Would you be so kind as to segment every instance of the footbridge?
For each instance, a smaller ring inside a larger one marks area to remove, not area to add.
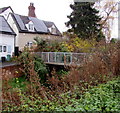
[[[79,65],[83,64],[87,57],[88,58],[90,54],[91,53],[79,53],[65,52],[37,52],[36,54],[43,59],[43,60],[46,64],[59,65],[66,65],[75,64]]]

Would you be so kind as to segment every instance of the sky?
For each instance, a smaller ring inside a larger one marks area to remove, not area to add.
[[[111,25],[110,29],[111,33],[111,38],[118,38],[118,12],[114,13],[116,12],[113,12],[109,15],[114,17],[114,20],[110,19],[109,22],[110,27]],[[101,9],[100,10],[104,13],[100,14],[102,15],[106,14],[105,15],[108,13],[105,13],[104,8],[103,9],[102,6],[103,8],[104,6],[104,4],[107,2],[112,1],[110,0],[102,0],[101,4],[102,7],[101,7]],[[116,2],[117,4],[119,0],[113,0],[115,6]],[[118,5],[116,5],[116,10],[118,10]],[[106,11],[107,11],[107,10],[106,9]],[[103,4],[103,5],[102,5],[102,4]]]
[[[66,22],[70,20],[66,17],[71,14],[72,11],[70,7],[68,6],[75,0],[0,0],[0,8],[4,7],[11,6],[13,10],[16,14],[24,15],[27,16],[28,14],[28,7],[30,4],[30,2],[34,3],[34,5],[36,9],[35,11],[36,13],[37,18],[42,19],[40,20],[51,21],[55,23],[55,24],[61,32],[63,32],[67,30],[68,29],[65,25],[65,21]],[[112,37],[115,37],[116,39],[118,32],[117,34],[118,27],[118,23],[115,19],[115,22],[113,24]]]
[[[55,23],[55,24],[61,32],[66,31],[67,29],[66,25],[65,27],[65,21],[66,23],[69,19],[67,17],[68,14],[69,16],[72,11],[70,7],[69,6],[72,2],[73,4],[73,0],[0,0],[0,8],[4,7],[11,6],[13,10],[16,14],[24,15],[27,16],[28,14],[28,7],[30,3],[30,2],[34,3],[35,8],[36,8],[35,12],[37,17],[38,18],[42,20],[51,21]]]

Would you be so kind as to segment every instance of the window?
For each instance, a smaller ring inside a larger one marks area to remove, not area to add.
[[[28,42],[26,45],[26,46],[31,47],[32,47],[33,43],[32,42]]]
[[[32,42],[29,42],[29,47],[32,47]]]
[[[11,46],[9,44],[8,49],[8,53],[11,53]]]
[[[51,32],[54,34],[56,34],[56,29],[55,28],[51,28]]]
[[[56,34],[56,29],[54,25],[51,27],[51,32],[52,34]]]
[[[2,46],[0,44],[0,52],[2,52]]]
[[[6,52],[7,51],[7,47],[5,46],[3,46],[3,52]]]
[[[32,31],[34,30],[34,25],[32,24],[27,25],[29,26],[29,30]]]

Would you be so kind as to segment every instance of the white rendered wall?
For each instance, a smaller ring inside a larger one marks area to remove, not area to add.
[[[11,57],[14,51],[14,35],[12,35],[0,34],[0,45],[5,46],[7,47],[7,50],[6,52],[0,52],[0,60],[1,58],[2,57],[7,57],[7,55],[11,55]],[[9,47],[10,47],[11,52],[7,51],[9,50],[8,46]]]
[[[15,41],[15,46],[20,46],[18,44],[19,32],[17,27],[11,15],[10,14],[7,20],[8,23],[16,34]]]

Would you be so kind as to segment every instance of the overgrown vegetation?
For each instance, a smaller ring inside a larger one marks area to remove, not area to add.
[[[28,50],[30,49],[26,48],[24,50],[19,57],[15,58],[15,59],[20,66],[21,64],[21,68],[20,69],[24,76],[28,79],[29,79],[29,76],[30,78],[32,67],[36,74],[37,72],[38,76],[39,74],[40,80],[42,84],[45,83],[46,79],[46,76],[49,70],[48,69],[48,68],[44,63],[41,58],[40,58],[36,55],[32,54],[34,53]]]
[[[54,40],[44,40],[39,37],[36,37],[35,40],[35,42],[37,46],[35,47],[35,51],[40,52],[90,52],[94,49],[97,44],[96,40],[95,39],[91,40],[84,40],[77,37],[73,38],[72,38],[69,40],[57,41],[59,40],[52,41]],[[43,45],[45,46],[42,46]]]
[[[18,95],[19,95],[21,104],[16,105],[13,103],[9,104],[5,103],[2,105],[4,105],[3,109],[9,111],[32,111],[64,111],[83,111],[85,112],[90,111],[99,112],[97,111],[104,112],[119,112],[120,110],[120,103],[119,105],[120,97],[120,80],[118,77],[117,79],[110,81],[106,84],[101,84],[95,87],[91,87],[88,89],[83,89],[86,90],[84,93],[81,93],[77,88],[77,86],[75,90],[74,88],[74,92],[70,92],[70,91],[56,96],[54,97],[50,96],[49,99],[44,99],[40,97],[37,95],[27,95],[19,89],[17,89]]]
[[[3,80],[3,111],[59,111],[86,111],[84,112],[91,111],[109,112],[113,111],[118,112],[120,111],[119,100],[120,102],[120,91],[119,93],[120,87],[120,77],[119,79],[120,71],[120,46],[119,42],[115,44],[114,43],[106,45],[100,45],[100,47],[94,49],[96,49],[94,53],[85,60],[83,65],[84,66],[80,67],[74,64],[69,67],[70,71],[66,73],[65,71],[57,72],[54,70],[51,72],[52,76],[46,76],[46,80],[44,82],[48,85],[45,85],[41,82],[40,81],[44,79],[41,76],[43,73],[47,75],[45,70],[47,69],[46,67],[39,58],[34,57],[34,53],[26,51],[22,53],[20,57],[17,59],[22,65],[21,70],[27,78],[25,81],[17,78],[13,80],[13,83],[9,83],[7,79]],[[5,77],[10,73],[5,72],[4,73],[3,77]],[[62,76],[59,75],[62,73]]]

